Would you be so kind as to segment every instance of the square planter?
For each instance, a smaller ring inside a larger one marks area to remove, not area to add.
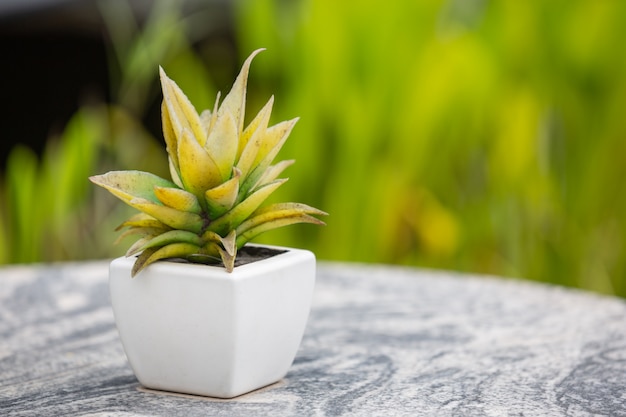
[[[114,259],[110,266],[110,294],[116,323],[127,358],[139,382],[147,388],[222,398],[231,398],[276,382],[285,376],[294,359],[303,335],[311,304],[315,279],[315,257],[310,251],[288,248],[268,247],[285,251],[272,257],[236,267],[232,273],[227,273],[222,267],[166,261],[155,262],[132,279],[130,273],[135,257]]]

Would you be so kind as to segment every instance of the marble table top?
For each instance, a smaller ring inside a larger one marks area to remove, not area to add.
[[[626,416],[626,301],[615,298],[514,280],[385,266],[326,263],[319,264],[315,297],[306,332],[295,362],[285,379],[273,385],[229,401],[151,391],[140,386],[127,362],[115,328],[108,295],[107,262],[94,262],[0,268],[0,415],[17,416],[372,416],[490,416],[513,415],[536,416]]]

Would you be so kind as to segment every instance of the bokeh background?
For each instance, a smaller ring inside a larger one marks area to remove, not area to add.
[[[388,263],[516,277],[626,296],[626,39],[626,2],[607,0],[494,1],[480,0],[399,1],[269,0],[244,1],[48,0],[21,2],[8,0],[0,8],[0,64],[2,168],[0,180],[0,264],[102,258],[123,254],[130,241],[114,245],[116,226],[133,211],[90,184],[86,177],[113,169],[142,169],[167,177],[164,146],[160,132],[158,64],[185,90],[198,109],[211,108],[217,91],[227,92],[244,58],[255,48],[268,48],[254,60],[249,83],[248,116],[253,116],[273,93],[275,97],[273,122],[301,116],[280,157],[298,160],[287,172],[291,180],[277,192],[276,199],[305,202],[331,213],[324,228],[301,224],[266,234],[257,241],[311,249],[323,260]]]

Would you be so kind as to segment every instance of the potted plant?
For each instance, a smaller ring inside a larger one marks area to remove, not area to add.
[[[262,206],[267,197],[287,180],[277,178],[294,160],[272,163],[298,119],[268,126],[273,96],[244,129],[244,114],[249,67],[258,49],[245,62],[229,93],[219,105],[219,95],[213,111],[206,110],[199,114],[179,87],[160,68],[160,76],[163,93],[162,122],[172,181],[145,172],[135,171],[113,171],[89,179],[141,212],[119,226],[127,229],[121,236],[134,235],[138,238],[124,257],[113,260],[110,266],[110,291],[115,320],[128,360],[140,383],[148,388],[226,398],[231,398],[275,382],[284,377],[292,363],[301,340],[309,312],[315,277],[315,256],[307,250],[246,244],[255,236],[269,230],[296,223],[324,224],[316,217],[327,213],[301,203],[279,203]]]

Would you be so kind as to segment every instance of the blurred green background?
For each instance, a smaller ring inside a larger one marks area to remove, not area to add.
[[[331,213],[324,228],[300,225],[269,233],[257,241],[313,249],[320,259],[401,264],[517,277],[626,296],[626,193],[624,189],[626,161],[626,1],[481,1],[477,0],[362,2],[260,0],[232,2],[194,2],[195,8],[178,7],[179,2],[152,2],[141,19],[125,0],[97,3],[106,52],[107,93],[84,100],[58,133],[49,137],[40,153],[18,143],[7,157],[0,184],[0,263],[100,258],[122,254],[130,242],[114,245],[114,227],[132,211],[86,181],[88,175],[114,169],[142,169],[166,176],[165,155],[159,130],[157,65],[162,65],[187,93],[198,109],[212,107],[216,91],[227,92],[245,56],[261,46],[268,49],[253,62],[249,83],[248,116],[253,116],[273,93],[276,97],[273,122],[301,116],[280,157],[298,160],[286,173],[291,180],[277,192],[277,199],[305,202]]]

